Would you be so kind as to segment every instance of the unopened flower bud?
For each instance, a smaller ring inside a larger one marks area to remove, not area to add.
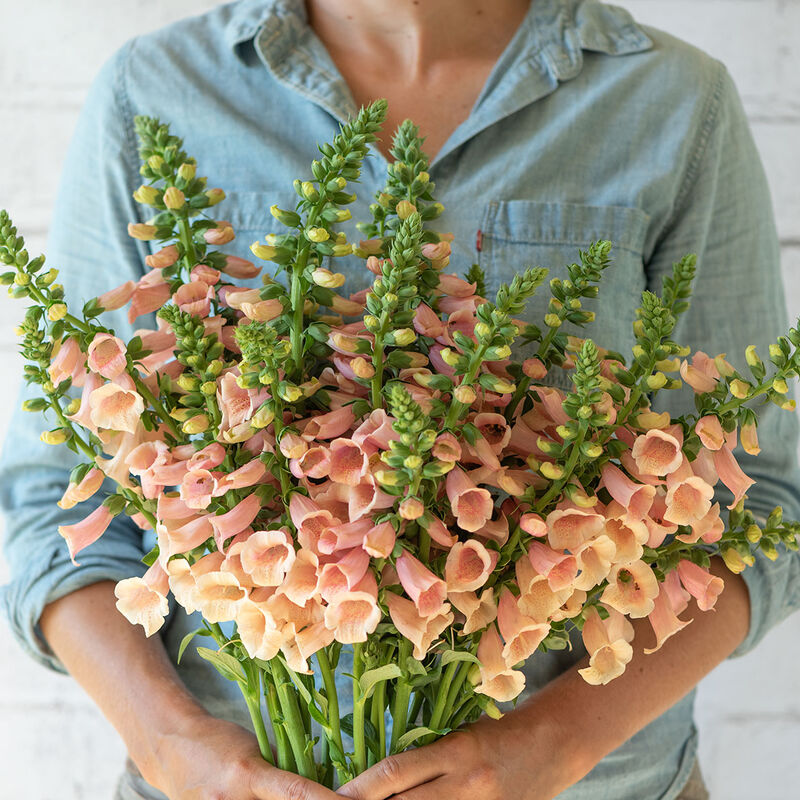
[[[662,372],[657,372],[654,374],[647,377],[646,382],[649,389],[655,391],[664,387],[668,381],[667,376]]]
[[[40,279],[41,283],[46,286],[50,286],[54,282],[58,276],[58,269],[52,268],[44,275]]]
[[[14,283],[19,286],[25,286],[31,283],[31,278],[29,274],[24,272],[18,272],[14,279]]]
[[[333,289],[341,287],[345,282],[345,276],[341,273],[334,273],[327,269],[319,267],[313,270],[311,275],[312,280],[315,284],[325,288]]]
[[[746,564],[743,558],[735,549],[731,547],[723,551],[721,555],[726,566],[729,570],[735,574],[741,573],[745,569]]]
[[[67,306],[63,303],[55,303],[49,307],[47,312],[49,320],[54,322],[62,319],[67,315],[68,311]]]
[[[220,188],[213,188],[204,192],[205,197],[208,199],[209,206],[214,206],[221,202],[221,201],[225,199],[225,192]]]
[[[274,411],[270,408],[266,406],[261,406],[251,419],[250,422],[251,426],[255,428],[264,428],[271,424],[275,418]]]
[[[424,504],[417,497],[409,496],[404,499],[400,504],[398,508],[398,512],[403,519],[410,520],[416,520],[423,516],[425,509]]]
[[[402,200],[397,204],[396,213],[401,220],[405,220],[417,211],[416,206],[412,203],[406,200]]]
[[[160,193],[156,187],[148,185],[141,185],[133,194],[133,199],[140,204],[152,206],[158,202],[159,196]]]
[[[380,321],[376,316],[372,315],[365,315],[363,321],[365,326],[368,331],[373,332],[378,330],[380,326]]]
[[[746,529],[745,534],[748,541],[753,544],[757,543],[761,540],[762,536],[762,531],[758,525],[752,524]]]
[[[181,190],[174,186],[166,189],[163,198],[164,203],[167,209],[176,210],[183,208],[185,204],[185,195]]]
[[[281,382],[278,387],[278,394],[285,402],[294,403],[298,401],[303,395],[302,390],[295,385],[285,382]]]
[[[553,313],[549,313],[545,315],[544,320],[545,324],[550,328],[557,328],[561,326],[562,322],[558,315]]]
[[[352,254],[353,250],[353,245],[349,243],[334,244],[331,255],[334,257],[345,257]]]
[[[277,248],[269,245],[262,245],[260,242],[256,241],[250,247],[251,252],[258,258],[262,260],[272,260],[277,253]]]
[[[312,227],[305,230],[305,235],[308,240],[315,243],[321,243],[326,241],[330,238],[330,234],[327,229],[320,227]]]
[[[440,356],[445,363],[449,366],[454,367],[456,366],[460,357],[459,354],[454,351],[448,347],[444,347],[440,352]]]
[[[48,431],[44,431],[40,434],[40,438],[43,443],[50,445],[59,445],[65,443],[69,437],[69,432],[65,429],[60,428]]]
[[[516,389],[516,384],[502,378],[498,378],[492,382],[492,391],[498,394],[506,394],[513,393]]]
[[[159,155],[153,155],[148,158],[147,163],[150,168],[155,171],[158,171],[164,163],[163,157]]]
[[[357,377],[366,380],[371,379],[375,374],[375,369],[373,365],[364,358],[359,356],[355,358],[351,361],[350,366],[354,373]]]
[[[301,185],[301,189],[302,193],[306,200],[313,202],[319,198],[319,193],[313,183],[309,181],[304,181]]]
[[[149,241],[154,239],[157,232],[156,226],[142,223],[130,223],[128,226],[128,233],[132,238],[143,241]]]
[[[545,462],[541,464],[539,471],[541,475],[550,480],[557,480],[563,477],[564,471],[561,466],[551,462]]]
[[[721,376],[725,378],[732,377],[735,373],[735,369],[725,358],[725,354],[720,354],[713,359],[716,367]]]
[[[747,397],[751,386],[746,382],[739,379],[735,379],[730,383],[729,388],[731,395],[739,399],[743,399]]]
[[[207,430],[210,424],[209,418],[204,414],[199,414],[191,417],[183,423],[182,428],[183,432],[189,435],[199,434]]]
[[[633,324],[633,330],[634,334],[637,338],[641,338],[644,336],[645,332],[644,324],[642,320],[636,320]]]
[[[80,408],[81,404],[80,398],[72,398],[65,408],[64,411],[66,415],[73,415],[77,413]]]
[[[198,379],[186,373],[182,373],[176,380],[178,386],[185,391],[189,392],[196,391],[199,387],[200,383]]]
[[[503,345],[496,347],[491,347],[487,348],[486,355],[486,360],[503,360],[508,359],[511,355],[511,348],[507,345]]]
[[[208,396],[212,396],[216,394],[217,389],[217,385],[215,381],[205,381],[200,387],[201,393]]]
[[[788,386],[785,380],[781,378],[775,378],[772,383],[772,389],[779,394],[785,395],[789,392]]]
[[[542,361],[537,358],[529,358],[522,362],[522,369],[524,374],[533,380],[542,380],[547,374],[547,370]]]
[[[453,395],[457,402],[461,403],[468,406],[475,402],[477,395],[472,386],[468,385],[460,385],[454,389]]]
[[[663,372],[677,372],[680,367],[680,359],[676,358],[671,359],[664,359],[656,362],[656,369]]]
[[[192,181],[196,174],[196,164],[185,162],[177,169],[178,177],[187,182]]]
[[[396,346],[403,347],[408,346],[416,340],[417,336],[414,330],[410,328],[401,328],[393,332],[394,341]]]
[[[376,470],[374,474],[379,484],[392,487],[400,485],[400,475],[396,471],[388,470]]]

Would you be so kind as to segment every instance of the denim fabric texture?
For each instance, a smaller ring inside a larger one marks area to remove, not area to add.
[[[604,346],[627,352],[633,342],[631,324],[643,289],[659,290],[673,263],[690,251],[700,258],[694,298],[676,333],[677,340],[713,354],[723,352],[742,369],[747,344],[765,349],[786,327],[777,238],[767,184],[735,86],[721,63],[663,32],[637,25],[627,11],[592,0],[536,0],[490,75],[467,119],[455,130],[431,164],[430,174],[446,210],[436,228],[456,235],[450,271],[461,274],[476,260],[486,272],[489,292],[528,265],[545,265],[558,277],[594,239],[612,239],[614,261],[592,306],[598,316],[591,334]],[[225,250],[247,258],[249,243],[278,228],[268,206],[294,207],[293,178],[307,176],[317,143],[331,139],[344,119],[356,111],[350,90],[307,23],[302,0],[240,0],[127,42],[102,69],[92,87],[67,156],[49,237],[48,262],[59,268],[70,299],[77,303],[142,274],[149,245],[127,237],[126,224],[147,218],[130,196],[140,182],[133,116],[144,113],[169,122],[212,185],[224,187],[228,199],[214,211],[233,224],[238,238]],[[63,669],[41,636],[37,621],[46,603],[93,582],[138,574],[153,539],[119,516],[102,539],[80,554],[80,567],[72,566],[56,525],[76,522],[92,510],[97,498],[67,512],[56,507],[72,465],[68,452],[40,444],[41,418],[19,412],[11,425],[0,467],[0,499],[7,515],[6,552],[12,574],[1,598],[13,631],[33,657],[54,669]],[[586,778],[559,796],[563,800],[676,800],[689,779],[697,752],[692,693],[602,761]],[[794,415],[765,408],[759,431],[764,452],[756,459],[742,455],[743,468],[759,482],[750,493],[751,507],[763,516],[780,503],[791,518],[800,515]],[[774,624],[800,606],[800,556],[794,555],[771,562],[761,557],[744,575],[751,597],[751,630],[736,654],[748,652]],[[212,714],[249,724],[238,690],[188,649],[177,671]],[[571,651],[536,654],[526,671],[528,693],[570,667],[586,653],[578,637]],[[363,170],[353,219],[368,219],[368,203],[385,182],[386,159],[373,147]],[[176,608],[160,633],[173,660],[182,637],[199,622]],[[357,259],[337,260],[352,292],[366,286],[370,277]],[[677,415],[691,408],[691,399],[662,396],[658,404]],[[160,797],[140,781],[126,786],[124,797]],[[528,306],[528,319],[539,320],[546,311],[546,291]],[[123,313],[116,312],[112,322],[123,336],[132,333]],[[344,227],[352,241],[360,238],[349,222]]]

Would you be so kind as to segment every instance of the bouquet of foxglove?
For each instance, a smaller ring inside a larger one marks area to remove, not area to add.
[[[149,223],[129,226],[130,236],[153,243],[144,278],[115,288],[71,313],[54,269],[44,270],[44,257],[30,258],[7,213],[0,214],[0,253],[10,294],[32,302],[20,327],[26,379],[42,391],[24,406],[55,421],[41,438],[81,455],[59,504],[67,509],[116,484],[83,522],[59,528],[74,559],[122,513],[158,535],[143,575],[117,584],[118,610],[152,636],[168,614],[167,595],[204,620],[194,635],[208,638],[199,653],[242,690],[265,760],[330,786],[346,781],[390,753],[433,740],[517,697],[525,686],[522,664],[539,650],[567,647],[571,630],[580,629],[591,660],[582,677],[596,685],[619,677],[632,657],[630,618],[649,618],[658,646],[688,623],[680,617],[693,597],[701,610],[712,609],[724,583],[707,569],[715,553],[736,573],[752,563],[755,548],[776,559],[782,546],[797,550],[798,524],[783,522],[779,508],[760,524],[744,505],[749,480],[733,455],[738,440],[747,453],[758,454],[756,399],[793,409],[787,384],[800,370],[800,329],[770,346],[768,368],[751,347],[746,354],[751,375],[739,374],[724,357],[691,352],[671,338],[677,317],[688,307],[696,259],[684,257],[658,295],[646,291],[633,326],[636,340],[630,360],[574,333],[594,319],[584,299],[595,298],[612,245],[597,241],[547,287],[545,268],[527,269],[486,299],[481,269],[449,273],[450,239],[428,227],[440,214],[415,126],[406,121],[395,134],[388,180],[355,248],[335,226],[349,218],[350,189],[386,112],[382,101],[360,111],[312,163],[310,179],[296,181],[297,208],[269,210],[287,230],[251,247],[256,259],[272,264],[259,289],[236,286],[264,268],[220,251],[236,232],[211,212],[225,192],[208,188],[179,140],[158,120],[137,117],[144,181],[133,197],[155,211]],[[102,313],[128,305],[130,321],[156,311],[157,324],[124,341],[102,322]],[[686,387],[694,393],[697,413],[676,418],[650,410],[653,395]],[[347,296],[335,260],[355,253],[373,276],[369,289]],[[527,300],[544,285],[552,296],[539,326],[520,321]],[[713,496],[719,482],[734,496],[725,516]],[[336,688],[352,684],[352,710],[343,715]],[[565,394],[549,379],[568,370],[574,388]]]

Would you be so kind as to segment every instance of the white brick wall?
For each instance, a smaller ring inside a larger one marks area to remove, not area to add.
[[[98,0],[38,0],[34,3],[0,0],[4,34],[0,55],[0,205],[9,208],[28,237],[31,251],[42,250],[60,164],[87,86],[101,63],[128,37],[217,5],[211,0],[126,0],[112,5]],[[783,248],[788,305],[793,315],[800,313],[800,173],[797,143],[800,139],[800,0],[615,0],[630,9],[640,21],[659,27],[698,45],[726,63],[740,88],[770,180]],[[800,740],[800,614],[775,629],[756,652],[740,660],[727,662],[703,683],[698,708],[703,766],[714,800],[780,800],[797,795],[793,757]],[[70,680],[34,667],[0,627],[0,800],[100,800],[109,796],[124,750],[108,724]],[[19,371],[12,330],[20,308],[0,297],[0,374],[6,375],[6,391],[0,397],[0,431],[6,427],[13,394],[8,387]]]

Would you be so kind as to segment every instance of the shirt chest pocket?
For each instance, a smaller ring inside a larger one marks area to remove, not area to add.
[[[532,266],[548,267],[550,278],[568,278],[567,265],[580,260],[579,250],[585,250],[594,242],[603,239],[612,241],[611,264],[605,271],[597,299],[584,299],[584,309],[596,312],[596,321],[581,332],[570,326],[564,326],[568,332],[591,337],[600,345],[627,353],[634,342],[631,326],[646,283],[642,254],[649,216],[640,209],[620,206],[599,206],[519,200],[491,202],[485,211],[481,226],[479,263],[485,273],[488,297],[492,300],[499,285],[510,281],[516,273]],[[541,326],[551,294],[546,283],[528,304],[523,319]]]

